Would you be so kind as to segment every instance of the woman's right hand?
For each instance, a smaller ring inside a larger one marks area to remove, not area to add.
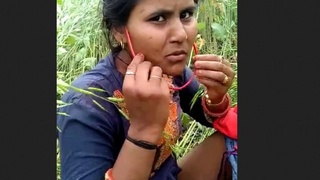
[[[165,79],[162,78],[162,70],[159,66],[154,66],[148,61],[144,61],[144,57],[142,54],[138,54],[138,55],[134,57],[127,69],[127,72],[125,76],[123,86],[123,90],[124,100],[126,104],[126,107],[129,113],[130,125],[129,132],[129,136],[136,139],[157,143],[162,134],[162,132],[166,124],[169,115],[169,111],[170,95],[169,87]]]

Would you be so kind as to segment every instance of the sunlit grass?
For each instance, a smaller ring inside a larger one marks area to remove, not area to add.
[[[79,75],[95,66],[98,61],[108,54],[107,44],[100,26],[99,5],[99,0],[78,0],[74,1],[68,0],[59,0],[57,3],[57,108],[68,105],[60,101],[60,97],[70,88],[70,83]],[[222,55],[231,61],[234,69],[237,71],[237,0],[225,0],[221,1],[209,0],[204,1],[200,1],[199,12],[197,16],[199,24],[199,32],[202,38],[197,42],[201,53],[212,53]],[[202,141],[215,131],[211,128],[206,128],[195,121],[186,114],[184,114],[182,120],[186,130],[173,148],[174,151],[178,158],[182,157],[192,148]],[[229,93],[233,101],[233,105],[237,103],[237,78],[236,78]],[[57,179],[60,179],[60,167],[59,148],[57,148]],[[92,95],[98,89],[89,89],[85,90],[73,89],[85,94]],[[108,101],[114,100],[107,97],[98,97]],[[67,116],[69,114],[62,114]]]

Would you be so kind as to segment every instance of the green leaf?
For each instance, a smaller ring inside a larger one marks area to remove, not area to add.
[[[201,83],[200,85],[197,92],[196,93],[193,97],[190,103],[191,103],[190,110],[191,110],[199,97],[203,96],[204,91],[204,87]]]
[[[205,29],[206,25],[204,22],[199,22],[197,25],[197,27],[199,31]]]
[[[62,47],[58,47],[57,50],[57,54],[59,55],[67,53],[67,50],[66,49]]]
[[[129,117],[125,114],[127,113],[123,112],[120,108],[117,108],[120,113],[128,120],[129,120]]]
[[[96,58],[90,57],[89,58],[85,58],[81,60],[81,64],[82,63],[84,67],[91,68],[93,68],[96,64]],[[83,55],[85,55],[84,53]]]
[[[71,105],[71,103],[69,104],[59,105],[58,104],[57,109],[65,107]]]
[[[65,105],[66,103],[60,100],[57,100],[57,105]]]
[[[86,88],[89,90],[101,92],[107,92],[104,90],[99,88],[91,87]]]
[[[222,39],[225,38],[226,32],[223,26],[217,23],[213,23],[212,22],[211,27],[213,31],[214,36],[218,39]]]
[[[125,100],[122,98],[108,97],[107,99],[112,102],[119,103],[119,102],[123,102]]]
[[[57,114],[65,116],[69,116],[67,113],[59,112]]]
[[[63,2],[62,0],[57,0],[57,4],[61,6]]]
[[[93,103],[95,104],[103,110],[107,112],[108,112],[103,106],[96,101],[92,99]]]
[[[191,119],[189,115],[185,113],[182,113],[181,118],[182,126],[187,128],[189,125],[191,121]]]
[[[74,45],[76,41],[76,36],[71,35],[67,37],[65,41],[66,44],[70,45]]]
[[[61,133],[62,132],[60,128],[57,126],[56,126],[58,131]]]

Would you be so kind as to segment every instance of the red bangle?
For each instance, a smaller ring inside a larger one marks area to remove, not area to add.
[[[221,117],[227,114],[227,113],[231,107],[231,101],[229,95],[227,94],[225,99],[228,101],[228,105],[226,109],[223,112],[219,113],[213,113],[209,111],[206,105],[206,101],[205,97],[202,97],[202,106],[204,111],[208,116],[215,117]]]
[[[105,180],[114,180],[113,176],[112,175],[112,168],[108,169],[108,170],[105,174]]]

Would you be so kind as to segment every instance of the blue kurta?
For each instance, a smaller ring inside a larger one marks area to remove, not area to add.
[[[69,91],[62,97],[62,101],[73,104],[59,109],[60,112],[66,113],[70,116],[57,115],[57,124],[61,132],[58,132],[61,158],[61,178],[64,180],[103,180],[105,172],[112,167],[116,160],[118,154],[125,139],[129,124],[128,120],[123,117],[114,105],[106,101],[73,91]],[[94,92],[103,97],[108,97],[113,96],[113,91],[122,89],[123,81],[124,76],[115,68],[114,58],[111,54],[103,59],[91,70],[78,77],[72,84],[73,86],[84,89],[91,87],[103,89],[108,93]],[[199,86],[198,82],[194,79],[190,85],[181,91],[174,93],[174,100],[178,105],[178,110],[179,114],[183,111],[190,115],[203,125],[212,127],[212,124],[208,123],[205,119],[201,105],[200,98],[190,111],[190,103]],[[180,171],[175,156],[171,155],[162,164],[151,179],[154,180],[173,180],[177,179],[177,175]],[[182,75],[173,79],[176,86],[181,86],[186,83],[192,74],[192,71],[186,67]],[[107,111],[103,110],[93,102],[93,99],[103,106]],[[181,120],[179,115],[178,117],[179,126],[181,126]]]

